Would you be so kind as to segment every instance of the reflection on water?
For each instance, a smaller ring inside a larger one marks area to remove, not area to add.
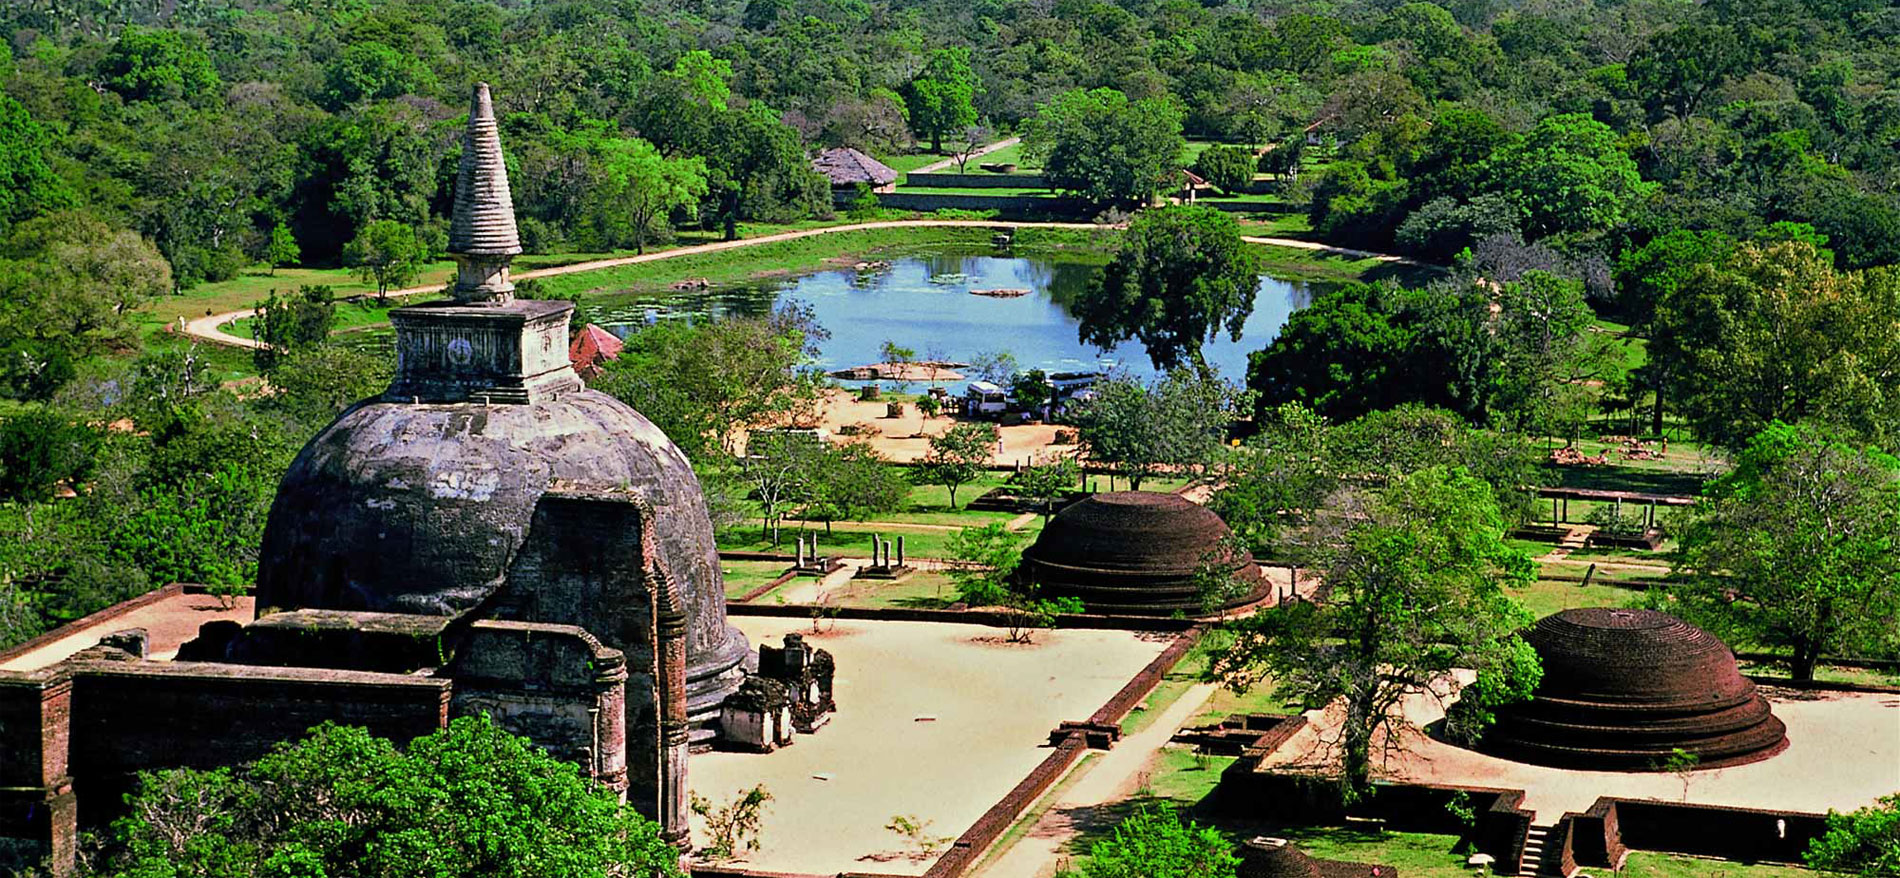
[[[576,326],[592,321],[624,337],[649,322],[697,317],[765,314],[780,301],[795,300],[810,304],[819,324],[832,334],[822,346],[820,365],[826,370],[876,362],[881,344],[887,340],[916,351],[920,358],[967,362],[981,352],[1008,351],[1025,367],[1057,371],[1123,368],[1139,377],[1153,374],[1140,342],[1130,342],[1104,353],[1078,341],[1076,323],[1067,306],[1100,268],[1096,264],[1041,258],[1000,257],[952,251],[894,261],[890,267],[870,274],[844,269],[715,290],[596,296],[579,305]],[[1224,334],[1203,348],[1208,361],[1232,381],[1244,379],[1247,355],[1273,340],[1291,312],[1311,300],[1309,284],[1264,277],[1239,343]],[[971,295],[970,289],[1027,288],[1032,293],[1014,299]],[[377,333],[386,347],[387,333]]]

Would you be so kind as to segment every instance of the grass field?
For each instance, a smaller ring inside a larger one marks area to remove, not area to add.
[[[756,588],[774,580],[786,572],[789,565],[784,562],[772,561],[750,561],[721,559],[720,564],[725,588],[724,593],[728,599],[735,599]]]
[[[946,574],[939,571],[919,571],[895,582],[866,579],[857,579],[829,592],[837,605],[870,608],[885,608],[898,607],[918,609],[943,609],[956,601],[958,593],[954,581]]]
[[[1586,607],[1616,607],[1627,606],[1640,597],[1640,592],[1612,586],[1598,585],[1583,586],[1577,583],[1539,580],[1525,587],[1507,589],[1508,593],[1522,604],[1534,617],[1539,618],[1567,609]]]

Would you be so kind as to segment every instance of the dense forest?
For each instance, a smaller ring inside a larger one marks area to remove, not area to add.
[[[561,2],[306,0],[13,0],[0,15],[0,310],[0,524],[22,536],[0,547],[0,640],[12,640],[167,580],[248,583],[265,508],[288,457],[343,405],[378,388],[388,365],[323,344],[269,368],[272,394],[219,392],[200,351],[168,345],[129,319],[139,305],[273,265],[364,266],[440,255],[470,84],[493,84],[525,247],[534,254],[635,248],[691,227],[731,237],[740,223],[829,218],[833,199],[807,161],[815,147],[846,144],[886,158],[1021,132],[1056,158],[1116,152],[1084,144],[1140,140],[1150,162],[1173,174],[1184,137],[1245,148],[1202,153],[1206,170],[1239,157],[1238,177],[1264,173],[1323,241],[1456,265],[1459,279],[1423,291],[1356,286],[1321,294],[1252,365],[1261,422],[1293,402],[1340,422],[1409,402],[1446,407],[1474,426],[1571,437],[1608,396],[1721,447],[1738,448],[1772,422],[1820,421],[1858,445],[1900,443],[1900,228],[1900,9],[1883,0],[1453,0],[1445,5],[1354,0],[975,0],[568,0]],[[1050,181],[1105,211],[1159,185],[1152,173],[1116,190],[1082,167],[1071,184],[1049,167]],[[272,317],[328,331],[330,292],[312,288],[270,303]],[[1615,319],[1646,344],[1647,360],[1632,372],[1595,342],[1600,318]]]

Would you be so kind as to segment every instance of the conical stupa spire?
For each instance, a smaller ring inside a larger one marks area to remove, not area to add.
[[[474,90],[456,187],[448,249],[450,253],[489,256],[512,256],[521,252],[508,181],[488,84],[476,83]]]

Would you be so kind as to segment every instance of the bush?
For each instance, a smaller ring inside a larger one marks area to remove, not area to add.
[[[1204,150],[1196,160],[1191,169],[1195,173],[1227,194],[1238,194],[1250,187],[1254,176],[1255,160],[1251,151],[1237,146],[1215,145]]]

